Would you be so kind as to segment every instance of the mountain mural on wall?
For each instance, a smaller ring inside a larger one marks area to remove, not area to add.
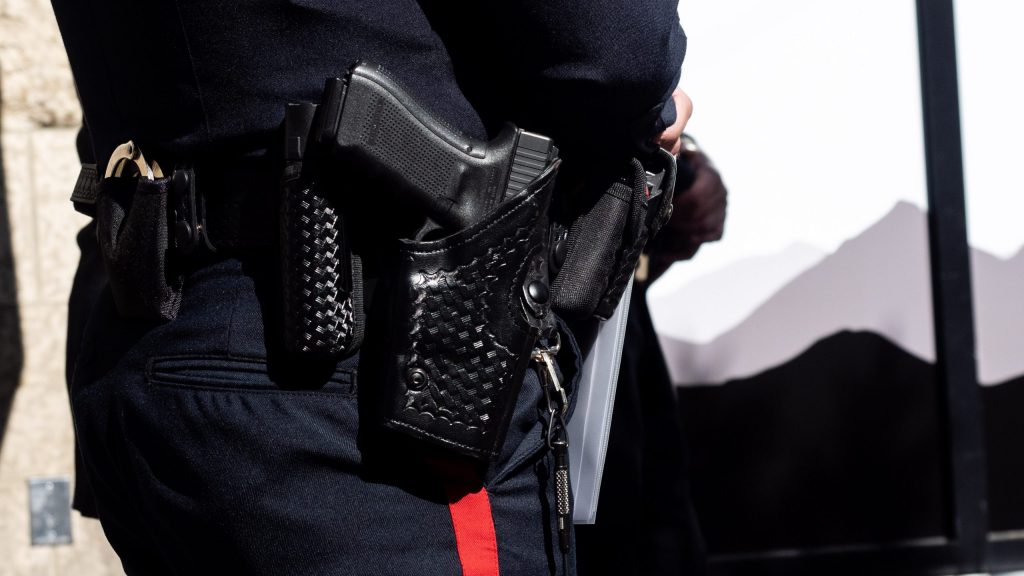
[[[787,363],[749,378],[733,380],[723,386],[688,386],[679,388],[679,404],[689,446],[693,498],[711,554],[734,554],[776,549],[797,549],[898,541],[943,535],[946,512],[939,393],[933,367],[885,338],[869,332],[842,331],[818,342]]]
[[[845,330],[868,331],[879,334],[927,363],[935,360],[926,213],[914,204],[900,202],[881,220],[789,280],[733,327],[707,342],[679,338],[681,332],[699,333],[676,326],[691,321],[686,315],[694,300],[687,286],[651,299],[651,306],[673,380],[679,385],[711,385],[746,378],[789,361],[821,339]],[[1024,342],[1024,250],[1006,261],[976,249],[972,253],[978,343],[979,377],[983,384],[996,384],[1024,374],[1024,357],[1016,343]],[[754,276],[733,265],[714,280],[724,285],[732,275],[734,288],[764,293]],[[731,310],[729,290],[702,290],[701,308]],[[754,269],[752,262],[743,268]]]
[[[991,385],[1006,383],[1024,374],[1024,247],[1011,258],[1002,259],[980,250],[972,249],[971,256],[978,363],[979,379],[981,383]]]
[[[790,361],[749,378],[733,380],[722,386],[680,386],[679,406],[688,441],[693,497],[711,554],[721,554],[911,540],[945,535],[948,508],[943,434],[944,406],[935,368],[885,338],[870,332],[843,331],[819,341]],[[1024,530],[1024,459],[1020,458],[1024,426],[1024,376],[982,388],[991,530],[998,531]]]
[[[1024,529],[1024,493],[1021,489],[1024,484],[1024,461],[1021,457],[1024,434],[1024,419],[1020,416],[1024,407],[1024,375],[992,386],[983,387],[982,396],[984,414],[986,454],[988,461],[988,482],[990,529],[995,532],[1004,532]]]
[[[827,256],[827,252],[810,244],[797,242],[773,254],[751,256],[735,261],[720,269],[697,278],[668,293],[661,291],[657,285],[647,292],[649,304],[658,310],[658,315],[652,319],[659,333],[665,336],[696,344],[704,344],[739,325],[778,291],[798,276],[819,263]],[[728,305],[706,306],[706,302],[727,302]]]
[[[678,385],[680,408],[690,447],[694,499],[711,554],[740,554],[757,551],[841,546],[949,536],[944,436],[944,394],[936,373],[926,212],[913,204],[899,203],[884,217],[829,255],[802,249],[740,261],[667,294],[657,293],[649,299],[671,374]],[[973,248],[971,256],[979,371],[985,415],[991,529],[1024,530],[1024,460],[1019,457],[1024,426],[1024,276],[1024,249],[1006,260]],[[679,324],[712,316],[717,308],[729,310],[728,319],[704,330]],[[742,292],[737,311],[728,306]]]

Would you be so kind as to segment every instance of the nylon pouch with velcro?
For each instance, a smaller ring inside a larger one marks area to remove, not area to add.
[[[169,235],[171,214],[169,210],[170,178],[147,179],[141,178],[107,178],[101,181],[96,198],[95,212],[99,248],[109,276],[110,287],[118,313],[125,318],[138,320],[167,321],[176,317],[181,301],[183,277],[173,266]]]
[[[647,240],[657,232],[670,215],[675,173],[675,157],[658,152],[646,165],[633,158],[621,176],[573,218],[567,229],[555,232],[563,244],[560,265],[553,286],[553,307],[558,314],[570,320],[607,319],[614,312],[633,273]],[[651,172],[658,174],[660,193],[651,196]]]
[[[548,295],[548,210],[558,165],[556,161],[525,189],[477,223],[439,240],[421,242],[401,240],[394,272],[385,291],[389,321],[380,333],[367,332],[367,346],[384,348],[384,375],[380,404],[383,425],[453,452],[479,459],[493,459],[499,455],[531,354],[539,336],[555,328]]]

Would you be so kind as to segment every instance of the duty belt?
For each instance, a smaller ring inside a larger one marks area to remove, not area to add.
[[[555,331],[555,312],[579,322],[608,317],[615,310],[646,241],[670,215],[676,160],[669,154],[650,158],[650,170],[637,158],[624,163],[616,181],[599,178],[596,200],[565,197],[560,215],[551,206],[561,161],[551,139],[507,124],[489,141],[478,141],[455,132],[420,105],[380,67],[358,63],[342,78],[327,78],[319,103],[299,102],[286,106],[280,157],[180,164],[164,179],[130,142],[118,148],[98,191],[96,168],[86,169],[73,198],[83,211],[97,214],[100,246],[121,313],[132,318],[173,320],[183,289],[183,255],[231,252],[225,249],[277,245],[281,276],[281,307],[285,354],[299,361],[331,362],[364,346],[373,355],[377,420],[392,429],[474,459],[497,458],[535,345]],[[368,181],[400,201],[390,213],[422,217],[415,234],[387,236],[381,246],[353,245]],[[368,310],[362,283],[363,255],[374,257],[373,302]],[[132,178],[117,178],[123,164]]]
[[[278,167],[267,158],[240,158],[231,163],[219,162],[201,162],[179,165],[166,178],[170,179],[169,191],[172,196],[169,200],[173,219],[171,231],[175,247],[187,254],[201,248],[213,251],[272,246],[277,240],[277,189],[279,178]],[[97,195],[102,181],[96,164],[83,164],[71,198],[76,210],[88,216],[95,216]]]

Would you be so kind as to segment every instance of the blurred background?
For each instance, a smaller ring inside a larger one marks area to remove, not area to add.
[[[71,515],[72,544],[32,546],[29,479],[72,479],[74,468],[72,427],[65,386],[64,357],[67,300],[78,257],[75,234],[87,221],[72,209],[68,199],[79,169],[74,137],[82,119],[66,57],[49,2],[38,0],[0,0],[0,575],[93,575],[124,574],[97,522]],[[37,526],[36,534],[45,542],[48,532],[64,531],[57,513],[54,526]],[[53,481],[43,481],[40,487],[55,486]]]
[[[680,16],[690,40],[683,78],[696,110],[687,128],[716,164],[729,189],[729,214],[723,241],[703,247],[692,261],[676,264],[647,294],[676,389],[690,447],[694,501],[710,554],[712,574],[812,574],[946,573],[1024,569],[1024,349],[1024,180],[1017,168],[1024,151],[1024,76],[1010,70],[1024,54],[1024,38],[1014,30],[1024,18],[1024,3],[997,0],[816,2],[809,0],[681,1]]]
[[[725,239],[702,248],[694,260],[674,266],[648,293],[655,321],[677,390],[689,444],[694,496],[714,574],[943,574],[1024,570],[1024,225],[1024,176],[1017,170],[1024,153],[1024,77],[1018,71],[1024,52],[1024,4],[1011,0],[868,0],[833,2],[806,0],[680,0],[680,17],[690,40],[682,84],[696,104],[689,130],[715,163],[730,190]],[[66,302],[78,255],[73,236],[86,221],[67,202],[79,168],[74,143],[80,115],[64,52],[48,1],[0,0],[0,574],[104,575],[122,573],[96,522],[71,514],[71,543],[32,545],[30,480],[73,478],[72,432],[64,381]]]

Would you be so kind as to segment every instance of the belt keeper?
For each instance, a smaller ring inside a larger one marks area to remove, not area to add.
[[[182,254],[191,254],[204,247],[211,252],[217,251],[208,238],[206,221],[205,198],[196,190],[195,179],[195,170],[191,167],[180,167],[175,169],[172,178],[172,188],[175,199],[173,236],[175,248]]]
[[[100,182],[99,174],[96,164],[82,164],[71,198],[76,211],[91,217],[95,217],[96,211],[96,199]]]

